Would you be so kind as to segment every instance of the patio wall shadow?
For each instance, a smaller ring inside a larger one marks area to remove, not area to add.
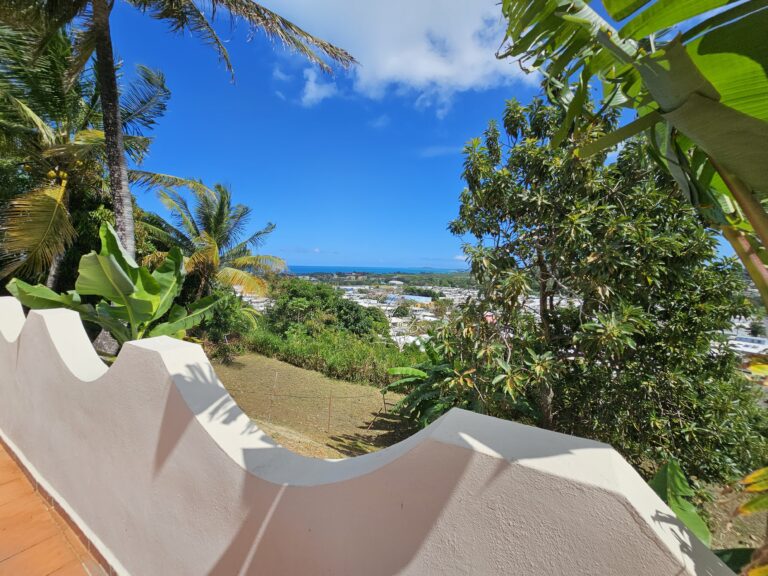
[[[667,521],[672,513],[616,452],[606,445],[457,410],[399,444],[372,454],[341,460],[304,458],[279,446],[245,416],[221,384],[200,346],[164,337],[128,343],[108,370],[95,354],[76,313],[63,310],[32,311],[26,319],[13,298],[0,298],[0,436],[120,574],[149,575],[270,575],[513,574],[626,575],[731,574],[678,523]]]

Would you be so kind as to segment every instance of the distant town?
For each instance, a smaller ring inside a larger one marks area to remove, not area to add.
[[[468,272],[430,273],[399,273],[345,272],[315,272],[307,274],[294,274],[299,278],[333,285],[343,292],[344,298],[368,308],[377,308],[384,312],[390,323],[390,336],[401,347],[428,338],[428,332],[434,323],[442,320],[457,306],[478,295],[478,289]],[[768,318],[764,317],[734,318],[731,330],[725,334],[728,346],[743,357],[745,369],[756,358],[768,355]],[[263,312],[270,304],[270,298],[246,298],[255,309]],[[745,296],[755,300],[760,297],[749,281]],[[526,305],[533,313],[537,313],[537,298],[531,297],[526,300]]]
[[[477,288],[467,272],[433,273],[385,273],[345,272],[333,273],[320,272],[296,276],[302,279],[332,284],[342,291],[345,298],[367,308],[377,308],[384,312],[390,323],[390,336],[400,347],[425,339],[432,324],[446,317],[455,307],[478,294]],[[270,304],[270,298],[246,298],[256,310],[265,311]]]

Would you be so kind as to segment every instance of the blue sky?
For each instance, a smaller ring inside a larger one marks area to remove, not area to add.
[[[380,265],[460,268],[461,241],[446,231],[447,222],[456,216],[461,189],[462,147],[470,138],[480,135],[490,118],[500,117],[506,98],[530,99],[536,92],[535,79],[523,75],[514,63],[496,61],[493,54],[503,36],[495,0],[423,0],[415,7],[405,0],[371,4],[352,0],[265,2],[304,28],[350,51],[361,63],[356,69],[329,77],[259,36],[247,43],[243,27],[231,31],[226,21],[219,26],[235,67],[235,83],[213,50],[194,38],[168,32],[165,26],[122,3],[116,2],[113,17],[113,41],[127,77],[138,63],[162,70],[173,94],[167,112],[153,132],[155,141],[143,168],[231,185],[236,200],[254,207],[253,229],[272,220],[278,227],[261,251],[283,257],[293,265]],[[138,192],[140,205],[163,214],[163,207],[151,193]]]
[[[513,97],[527,103],[537,92],[536,78],[524,75],[512,60],[499,61],[493,56],[504,35],[497,0],[290,0],[265,0],[264,4],[316,35],[348,50],[361,64],[330,77],[257,34],[249,43],[247,31],[242,25],[232,30],[227,19],[216,26],[227,46],[236,71],[234,82],[214,51],[194,37],[169,32],[164,25],[117,1],[112,18],[114,49],[124,63],[124,73],[129,79],[137,63],[164,71],[172,95],[167,113],[153,132],[155,140],[143,168],[231,186],[236,201],[254,207],[253,230],[270,221],[278,225],[261,251],[282,257],[291,265],[329,265],[463,268],[461,241],[446,230],[447,223],[457,214],[463,144],[481,134],[490,119],[500,117],[506,99]],[[164,208],[151,193],[137,192],[142,207],[164,214]],[[732,255],[731,248],[723,244],[722,253]]]

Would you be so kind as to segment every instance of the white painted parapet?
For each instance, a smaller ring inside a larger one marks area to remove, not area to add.
[[[346,460],[323,460],[301,457],[279,446],[244,415],[220,383],[200,346],[164,337],[127,343],[109,370],[96,355],[76,313],[65,310],[32,311],[25,320],[19,303],[11,298],[0,298],[0,435],[39,482],[52,495],[119,574],[142,576],[257,575],[514,575],[621,576],[726,575],[732,573],[679,523],[672,513],[615,450],[606,445],[455,409],[403,443],[372,454]]]

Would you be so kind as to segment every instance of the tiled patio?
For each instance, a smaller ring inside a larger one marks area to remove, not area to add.
[[[62,517],[33,486],[7,451],[0,444],[0,576],[103,576],[104,572]]]

